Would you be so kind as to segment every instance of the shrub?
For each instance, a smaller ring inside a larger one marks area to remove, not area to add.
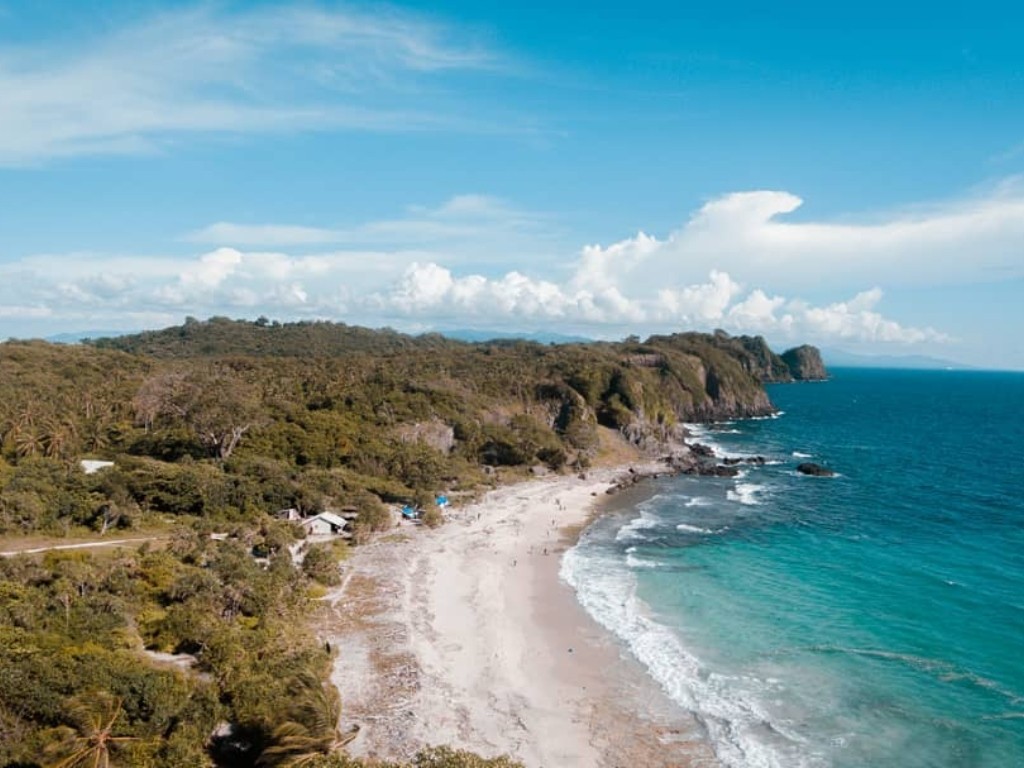
[[[333,586],[340,583],[340,575],[337,567],[339,558],[333,548],[329,545],[317,544],[309,547],[302,561],[302,570],[305,575],[327,586]]]

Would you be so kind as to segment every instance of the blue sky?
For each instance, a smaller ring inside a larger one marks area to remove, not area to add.
[[[1024,368],[1024,54],[1018,42],[1024,14],[1011,4],[793,3],[760,6],[635,2],[609,7],[564,2],[357,4],[338,3],[0,2],[0,337],[165,326],[191,316],[323,318],[406,329],[552,330],[606,338],[692,328],[763,334],[777,346],[804,341],[861,352],[931,354],[991,367]]]

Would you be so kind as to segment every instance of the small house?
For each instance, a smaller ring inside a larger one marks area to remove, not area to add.
[[[330,512],[323,512],[315,516],[302,520],[301,524],[306,531],[308,535],[340,535],[344,533],[349,522],[337,514]]]

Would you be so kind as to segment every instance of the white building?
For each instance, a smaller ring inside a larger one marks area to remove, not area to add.
[[[331,512],[323,512],[313,517],[307,518],[301,521],[301,525],[305,528],[307,535],[337,535],[345,533],[348,522],[340,516]]]

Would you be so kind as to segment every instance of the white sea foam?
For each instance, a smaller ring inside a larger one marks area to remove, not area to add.
[[[646,538],[641,531],[648,529],[655,528],[660,524],[660,520],[643,511],[641,515],[635,518],[621,528],[616,535],[616,541],[644,540]]]
[[[716,532],[713,530],[683,523],[679,523],[676,527],[677,530],[685,532],[704,534],[711,534]]]
[[[745,505],[757,505],[762,503],[758,497],[765,487],[757,484],[740,482],[736,484],[736,489],[727,491],[727,498],[732,501],[736,501]]]
[[[718,458],[727,459],[738,459],[740,460],[753,458],[757,455],[749,452],[727,450],[719,448],[715,450]]]
[[[637,575],[632,571],[623,569],[620,561],[591,549],[585,555],[578,544],[563,555],[560,577],[575,590],[579,601],[593,618],[619,637],[675,702],[698,717],[704,725],[719,761],[731,768],[809,768],[820,763],[804,751],[802,737],[790,731],[786,724],[774,722],[761,702],[768,699],[772,684],[747,675],[742,678],[722,674],[708,668],[682,645],[678,637],[668,628],[652,620],[645,605],[636,595]]]
[[[698,497],[693,497],[687,500],[684,505],[686,507],[705,507],[713,505],[713,501],[706,497],[696,496]]]
[[[811,458],[813,454],[810,454],[798,451],[793,451],[792,456],[796,458]]]
[[[714,439],[714,433],[707,425],[697,424],[691,424],[689,423],[684,425],[691,438],[697,442],[713,447],[717,444]]]
[[[753,457],[755,455],[750,453],[729,451],[716,441],[714,435],[719,434],[741,434],[741,430],[730,429],[726,430],[712,429],[704,425],[696,424],[685,424],[687,429],[694,441],[710,447],[717,458],[732,458],[741,459]]]
[[[785,415],[786,411],[780,410],[773,413],[763,416],[758,416],[750,417],[751,420],[772,420],[777,419]]]
[[[626,563],[628,567],[633,569],[642,568],[658,568],[660,563],[638,557],[632,554],[627,554]]]

